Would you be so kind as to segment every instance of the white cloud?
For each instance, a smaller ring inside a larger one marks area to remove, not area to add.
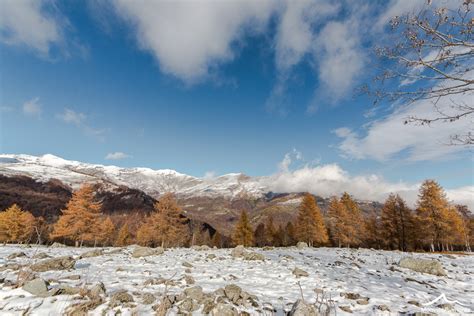
[[[105,142],[105,135],[109,129],[104,128],[100,128],[92,127],[87,123],[87,117],[84,113],[78,112],[68,108],[65,108],[63,112],[56,114],[56,118],[61,120],[66,123],[73,125],[81,129],[83,133],[100,141],[101,142]]]
[[[73,110],[66,108],[65,108],[63,113],[57,115],[57,117],[67,123],[70,123],[79,126],[85,121],[86,117],[86,115],[82,113],[76,112]]]
[[[387,198],[390,193],[400,194],[411,206],[415,205],[417,199],[420,183],[391,182],[376,174],[356,175],[351,175],[337,164],[329,164],[313,166],[306,165],[301,168],[291,171],[289,169],[290,163],[285,155],[285,168],[280,167],[282,163],[278,164],[280,172],[271,176],[262,178],[263,184],[267,186],[272,192],[309,192],[324,197],[329,197],[347,192],[358,199],[365,200],[373,200],[382,202]],[[446,190],[448,198],[454,202],[468,205],[470,209],[474,209],[474,186],[468,186],[450,190]]]
[[[366,125],[366,132],[363,136],[346,128],[341,132],[341,128],[334,132],[343,139],[338,147],[346,157],[358,159],[372,159],[380,161],[385,161],[393,158],[404,159],[411,161],[422,161],[448,158],[457,153],[467,150],[466,146],[449,146],[450,136],[456,134],[463,134],[472,128],[473,120],[468,117],[452,122],[435,122],[428,126],[421,126],[414,124],[403,124],[409,116],[425,118],[433,118],[437,114],[431,101],[423,100],[407,106],[400,107],[384,118],[373,121]],[[453,96],[448,100],[444,100],[437,105],[439,109],[446,113],[452,113],[451,100],[458,103],[465,102],[470,102],[474,97],[473,93],[462,95]]]
[[[41,115],[41,106],[39,102],[39,98],[37,97],[36,97],[24,103],[22,109],[24,114],[29,116],[38,117]]]
[[[285,154],[285,155],[283,159],[278,165],[278,167],[281,172],[285,172],[289,171],[289,167],[293,162],[298,161],[302,161],[303,157],[302,153],[294,149],[290,152]]]
[[[203,178],[206,179],[212,179],[216,178],[217,175],[215,171],[206,171]]]
[[[105,159],[110,160],[119,160],[124,159],[132,157],[131,156],[122,152],[115,152],[111,153],[108,153],[105,158]]]
[[[232,60],[234,56],[232,45],[241,38],[244,33],[259,32],[265,28],[274,8],[278,2],[267,0],[255,1],[251,0],[233,1],[137,1],[117,0],[113,2],[118,13],[134,27],[139,45],[143,49],[150,51],[158,61],[163,72],[173,75],[187,82],[193,82],[209,75],[210,70],[220,63]]]
[[[51,45],[61,41],[61,30],[59,25],[55,18],[45,12],[44,5],[46,1],[32,0],[2,0],[0,3],[0,41],[9,45],[25,45],[35,50],[44,55],[48,55]]]
[[[318,62],[318,76],[322,85],[318,88],[319,92],[333,100],[336,101],[344,97],[351,91],[365,64],[366,57],[361,46],[358,31],[358,24],[351,20],[342,22],[333,21],[326,24],[319,34],[315,46],[315,57]],[[315,107],[309,107],[309,112],[314,111]]]

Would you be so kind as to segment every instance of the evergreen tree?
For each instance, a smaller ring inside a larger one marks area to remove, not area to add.
[[[411,210],[407,207],[404,200],[398,195],[390,194],[383,206],[381,216],[382,235],[385,242],[389,249],[396,249],[404,251],[407,251],[408,247],[408,242],[412,220]]]
[[[420,239],[424,244],[429,245],[431,250],[443,250],[442,238],[449,230],[449,226],[447,222],[449,208],[449,204],[444,191],[440,185],[435,180],[425,180],[421,186],[417,206],[417,220],[419,236]]]
[[[307,193],[304,197],[302,202],[299,208],[298,216],[296,222],[296,237],[299,241],[303,241],[307,243],[311,246],[314,245],[319,245],[327,243],[328,239],[327,231],[324,222],[321,212],[313,196]]]
[[[119,231],[114,245],[117,246],[125,246],[129,244],[131,240],[131,236],[129,231],[129,227],[127,222],[125,222],[121,227]]]
[[[249,221],[247,213],[245,210],[243,210],[239,219],[239,220],[236,225],[234,231],[232,238],[233,243],[236,245],[242,245],[247,247],[252,246],[254,241],[253,238],[253,232],[252,227]]]
[[[94,188],[90,185],[83,185],[78,191],[74,192],[72,198],[68,203],[66,209],[61,211],[62,213],[58,221],[54,224],[53,231],[50,236],[51,239],[57,239],[62,238],[68,241],[72,241],[76,243],[76,247],[80,242],[81,246],[83,242],[93,244],[96,240],[100,222],[101,210],[101,203],[94,202]]]
[[[348,220],[348,215],[345,207],[336,197],[332,197],[330,201],[328,213],[328,218],[330,229],[331,237],[335,245],[339,247],[344,246],[349,246],[351,241],[349,231],[350,229],[347,224]]]
[[[30,242],[33,237],[36,221],[32,214],[26,211],[21,210],[20,206],[14,204],[4,211],[0,213],[0,242],[17,242],[21,243],[26,242]]]

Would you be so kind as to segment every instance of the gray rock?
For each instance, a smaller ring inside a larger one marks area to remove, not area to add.
[[[155,255],[160,255],[164,253],[164,249],[161,247],[154,248],[144,247],[136,246],[138,247],[135,247],[132,253],[132,257],[137,258]]]
[[[291,316],[318,316],[319,314],[315,307],[307,303],[306,303],[300,299],[298,299],[293,305],[291,310],[289,314]]]
[[[185,260],[182,264],[182,266],[189,268],[193,268],[193,265],[190,263],[186,261]]]
[[[184,290],[184,295],[185,293],[186,297],[197,301],[200,303],[204,296],[203,290],[201,286],[193,286],[195,287],[188,288]]]
[[[296,247],[299,249],[301,249],[308,248],[308,244],[305,242],[301,242],[301,241],[297,243]]]
[[[14,252],[7,256],[7,259],[10,260],[21,257],[26,257],[26,254],[23,252]]]
[[[55,290],[57,290],[56,294],[54,295],[60,295],[58,294],[65,295],[72,295],[79,294],[80,292],[80,288],[76,287],[70,287],[72,286],[61,284],[63,285],[59,285]]]
[[[144,293],[142,299],[142,303],[146,305],[150,305],[154,303],[156,301],[156,297],[153,294],[149,293]]]
[[[72,269],[74,266],[76,262],[77,261],[70,256],[65,256],[63,257],[55,258],[43,260],[39,262],[34,264],[31,266],[31,270],[38,272],[43,272],[51,270],[65,270]]]
[[[417,272],[430,274],[438,276],[445,276],[447,275],[443,268],[443,267],[439,261],[426,259],[421,259],[409,257],[405,257],[400,260],[399,265],[400,267],[409,269]]]
[[[308,277],[309,275],[309,273],[297,267],[295,267],[295,268],[292,272],[297,278],[302,277]]]
[[[41,252],[37,254],[32,257],[34,259],[44,259],[49,258],[51,257],[47,254],[43,252]]]
[[[211,259],[211,260],[216,258],[216,255],[214,254],[208,254],[207,257],[207,259]]]
[[[134,302],[133,296],[126,291],[124,290],[114,293],[111,297],[110,302],[111,307],[112,306],[118,306],[124,303],[127,303]]]
[[[369,303],[369,298],[365,298],[367,297],[359,299],[355,302],[357,302],[357,304],[362,305],[368,305]]]
[[[243,259],[246,260],[256,260],[263,261],[265,260],[265,256],[259,253],[255,252],[246,252],[245,254],[244,252]]]
[[[377,309],[381,311],[386,311],[390,312],[390,310],[388,306],[384,304],[380,305],[379,306],[378,304]]]
[[[89,290],[89,296],[92,298],[98,298],[102,295],[104,295],[106,294],[106,290],[105,285],[101,282],[99,282],[91,288]]]
[[[103,250],[99,249],[95,249],[97,250],[93,250],[82,253],[80,256],[81,260],[83,258],[88,258],[95,257],[103,255]]]
[[[231,252],[231,256],[235,258],[243,257],[246,252],[244,246],[242,245],[237,245]]]
[[[234,284],[228,284],[230,285],[226,285],[224,289],[225,296],[230,300],[235,303],[240,297],[242,290],[240,287]]]
[[[67,247],[67,246],[58,242],[54,242],[50,247],[55,248],[60,248]]]
[[[224,303],[219,303],[212,309],[211,314],[213,316],[237,316],[238,314],[237,310],[232,306],[228,304]]]
[[[185,275],[185,280],[186,284],[190,285],[195,283],[195,282],[194,278],[190,275]]]
[[[42,297],[46,297],[49,296],[48,289],[49,284],[45,281],[39,278],[26,282],[23,286],[22,289],[36,296]]]

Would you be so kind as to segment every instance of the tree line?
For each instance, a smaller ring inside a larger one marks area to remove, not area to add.
[[[309,246],[368,247],[391,250],[412,251],[416,250],[445,251],[462,250],[471,251],[470,245],[474,238],[474,219],[466,206],[450,204],[443,189],[436,181],[426,180],[421,186],[416,206],[412,210],[399,195],[390,194],[384,203],[381,211],[364,214],[354,199],[347,193],[330,199],[327,212],[323,214],[312,194],[305,194],[299,207],[295,220],[289,221],[284,225],[275,225],[273,217],[269,215],[265,220],[254,227],[246,211],[242,211],[230,238],[216,232],[211,233],[200,225],[188,220],[172,194],[164,194],[154,206],[154,211],[145,217],[131,214],[113,218],[101,212],[101,203],[94,201],[94,188],[90,185],[85,185],[75,192],[56,222],[51,225],[14,205],[0,213],[0,242],[41,243],[56,241],[71,245],[82,246],[124,246],[135,243],[146,246],[181,247],[196,245],[206,245],[220,248],[238,245],[251,246],[290,246],[300,242],[306,242]]]

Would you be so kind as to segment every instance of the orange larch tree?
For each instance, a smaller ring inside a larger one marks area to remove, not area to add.
[[[173,194],[169,193],[163,195],[157,203],[155,203],[155,210],[146,218],[145,222],[138,231],[137,236],[137,241],[142,244],[146,245],[167,247],[182,246],[187,242],[190,236],[188,228],[186,224],[187,219],[182,214],[182,209],[179,207]]]
[[[36,221],[34,217],[30,212],[23,211],[18,205],[14,204],[4,211],[0,213],[0,242],[17,242],[21,243],[26,242],[30,242],[33,237]]]
[[[311,246],[316,245],[320,245],[324,244],[328,242],[328,236],[327,232],[321,212],[312,194],[306,193],[303,198],[303,200],[300,205],[298,215],[296,222],[296,237],[299,241],[303,241],[307,243]]]
[[[404,251],[407,251],[408,247],[408,242],[410,234],[412,221],[413,221],[411,211],[407,206],[404,200],[398,195],[390,194],[383,206],[381,214],[381,231],[385,245],[390,249],[396,249]]]
[[[248,247],[253,246],[254,242],[253,235],[253,230],[248,218],[247,211],[243,210],[239,219],[236,225],[232,236],[232,240],[235,245],[242,245]]]
[[[340,247],[345,245],[349,246],[351,241],[349,233],[350,227],[347,226],[348,218],[346,208],[340,201],[337,197],[332,197],[329,204],[328,219],[330,230],[331,239],[333,240],[334,244]]]
[[[420,188],[419,197],[417,204],[416,217],[418,228],[418,234],[419,238],[424,244],[429,246],[432,251],[437,250],[443,250],[442,238],[449,230],[449,225],[447,222],[450,207],[443,188],[434,180],[425,180]]]
[[[124,246],[128,245],[131,241],[131,237],[128,224],[126,221],[121,227],[118,232],[117,237],[115,241],[114,246]]]
[[[350,240],[350,244],[353,246],[357,246],[362,244],[364,242],[366,233],[365,230],[364,219],[358,205],[347,192],[344,192],[341,197],[340,201],[346,209],[346,213],[347,215],[346,220],[346,224],[347,234]]]
[[[72,199],[68,202],[66,209],[61,211],[62,213],[58,221],[54,224],[52,233],[50,235],[50,239],[61,239],[68,241],[75,242],[76,246],[81,245],[84,243],[93,244],[97,241],[97,233],[100,224],[101,210],[102,205],[98,202],[94,202],[94,189],[92,185],[83,185],[80,189],[73,193]]]
[[[109,215],[108,217],[103,218],[99,224],[99,229],[97,233],[97,240],[100,244],[104,246],[108,246],[112,245],[114,240],[115,240],[115,236],[116,228]]]

